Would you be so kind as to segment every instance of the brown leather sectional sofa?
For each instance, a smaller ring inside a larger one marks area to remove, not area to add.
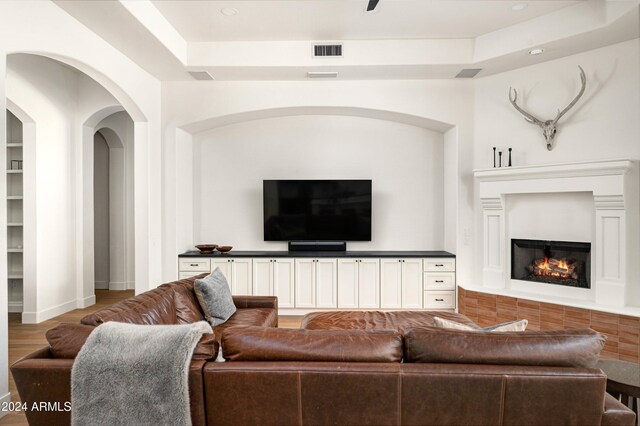
[[[236,297],[238,311],[225,325],[214,328],[214,336],[204,336],[192,360],[189,375],[192,420],[194,424],[225,425],[254,424],[536,424],[633,425],[634,413],[605,393],[606,378],[600,370],[583,366],[592,363],[599,352],[598,333],[587,331],[532,333],[523,338],[514,333],[492,334],[440,330],[431,328],[432,312],[349,312],[314,314],[305,317],[302,330],[277,329],[277,299],[265,297]],[[73,359],[92,327],[108,321],[119,321],[147,324],[168,324],[198,321],[203,316],[193,293],[193,279],[170,283],[82,318],[82,324],[52,330],[48,336],[51,346],[31,354],[14,364],[11,369],[22,400],[29,403],[43,401],[64,403],[70,399],[70,378]],[[27,412],[30,425],[69,424],[70,412]],[[220,343],[227,362],[214,362]],[[448,314],[450,318],[476,326],[463,315]]]

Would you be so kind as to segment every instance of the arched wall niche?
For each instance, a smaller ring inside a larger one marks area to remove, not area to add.
[[[181,206],[175,212],[175,221],[170,222],[163,232],[167,237],[163,245],[165,264],[175,259],[176,254],[193,248],[193,244],[198,243],[194,239],[194,198],[199,195],[194,194],[193,149],[193,139],[202,133],[222,127],[257,120],[284,117],[315,115],[357,117],[394,122],[426,129],[442,133],[445,147],[446,164],[451,166],[445,167],[445,208],[447,212],[454,212],[457,204],[457,173],[458,132],[456,125],[427,117],[398,111],[370,108],[358,106],[292,105],[292,106],[251,110],[208,118],[180,125],[175,128],[174,139],[166,138],[169,142],[165,147],[170,153],[167,157],[176,158],[167,164],[166,206]],[[456,214],[449,214],[445,219],[445,249],[455,252],[456,240]],[[165,280],[173,279],[175,274],[174,268],[168,267],[163,270]],[[175,187],[170,187],[175,181]]]

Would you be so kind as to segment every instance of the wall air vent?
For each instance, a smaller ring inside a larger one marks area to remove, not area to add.
[[[196,80],[214,80],[214,78],[208,72],[204,71],[189,71],[189,74]]]
[[[335,78],[339,75],[338,74],[337,72],[308,72],[307,75],[308,78]]]
[[[472,78],[476,76],[483,69],[463,69],[454,77],[457,78]]]
[[[313,57],[342,57],[342,44],[313,44]]]

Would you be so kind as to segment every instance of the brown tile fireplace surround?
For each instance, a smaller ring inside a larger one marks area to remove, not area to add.
[[[545,330],[569,328],[591,328],[608,336],[601,358],[616,359],[640,363],[640,318],[535,301],[524,299],[490,294],[466,290],[458,286],[458,300],[459,312],[467,316],[482,327],[504,322],[520,319],[527,319],[529,323],[528,330]]]

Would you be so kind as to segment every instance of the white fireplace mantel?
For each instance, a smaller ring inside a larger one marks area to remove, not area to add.
[[[638,256],[638,195],[637,174],[633,160],[617,160],[582,162],[474,170],[474,176],[479,186],[479,196],[483,212],[483,288],[499,290],[507,288],[509,273],[507,268],[505,208],[506,196],[513,194],[528,194],[586,192],[593,193],[595,212],[595,230],[592,245],[592,286],[595,290],[595,305],[623,307],[637,301],[636,289],[631,289],[629,283],[635,283],[638,278],[638,260],[631,257],[634,253]]]

